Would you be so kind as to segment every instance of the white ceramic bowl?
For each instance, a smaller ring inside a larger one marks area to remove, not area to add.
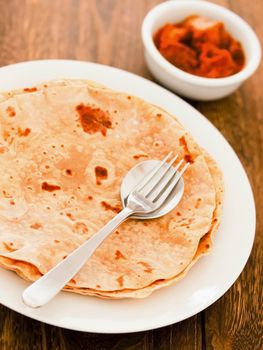
[[[210,3],[206,1],[185,0],[167,1],[150,10],[144,19],[142,26],[142,37],[146,62],[150,71],[158,81],[172,90],[186,97],[199,100],[212,100],[224,97],[230,94],[255,72],[260,62],[261,56],[261,50],[259,41],[256,35],[252,29],[241,17],[227,9],[218,5]],[[168,22],[175,23],[182,21],[187,17],[194,14],[204,16],[224,23],[227,30],[234,38],[241,42],[246,55],[246,63],[244,68],[239,72],[231,76],[223,78],[206,78],[197,76],[187,73],[171,64],[160,54],[153,41],[153,34],[161,27]]]

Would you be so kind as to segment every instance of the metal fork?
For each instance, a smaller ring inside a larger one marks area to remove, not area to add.
[[[54,297],[81,268],[110,233],[115,230],[118,226],[130,216],[138,213],[146,215],[160,208],[172,192],[190,163],[185,164],[180,171],[178,171],[184,160],[179,161],[175,167],[172,166],[178,156],[173,157],[167,164],[167,160],[173,155],[171,151],[133,190],[128,197],[126,207],[110,221],[98,232],[69,255],[62,261],[25,290],[22,296],[24,303],[31,307],[39,307],[44,305]]]

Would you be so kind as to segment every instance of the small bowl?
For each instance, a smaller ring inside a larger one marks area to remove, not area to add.
[[[163,3],[150,10],[144,19],[141,32],[144,49],[145,59],[149,69],[156,79],[162,84],[181,95],[192,99],[203,100],[215,100],[227,96],[237,89],[240,85],[254,73],[260,63],[261,53],[260,43],[256,35],[252,29],[241,17],[229,10],[221,6],[204,1],[186,0],[177,0]],[[246,63],[243,69],[239,72],[231,76],[222,78],[207,78],[201,77],[185,72],[171,64],[160,54],[153,41],[153,34],[166,23],[177,23],[192,15],[198,15],[223,22],[227,31],[237,40],[241,43],[245,52]]]

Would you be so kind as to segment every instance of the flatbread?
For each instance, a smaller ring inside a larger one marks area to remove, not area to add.
[[[131,167],[143,159],[161,158],[170,150],[178,151],[180,156],[194,161],[185,175],[185,194],[178,207],[162,218],[145,222],[130,220],[124,224],[106,240],[66,288],[74,292],[109,297],[143,296],[160,287],[173,282],[186,272],[199,256],[208,250],[207,243],[201,251],[202,239],[210,240],[219,220],[221,209],[218,199],[220,193],[214,183],[220,183],[222,176],[215,164],[203,152],[179,123],[166,112],[135,97],[113,91],[89,82],[77,81],[61,81],[43,84],[35,89],[3,94],[0,108],[2,153],[0,155],[3,166],[0,186],[4,199],[0,206],[0,263],[7,268],[15,270],[24,278],[34,280],[47,271],[106,223],[120,208],[119,188],[122,178]],[[91,131],[79,118],[82,112],[95,114],[101,120]],[[97,172],[97,178],[95,169],[106,169],[107,176]]]

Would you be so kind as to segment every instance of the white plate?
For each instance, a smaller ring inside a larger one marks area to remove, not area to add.
[[[216,128],[195,109],[178,97],[155,84],[136,75],[114,68],[86,62],[59,60],[48,60],[21,63],[0,68],[0,90],[29,86],[45,80],[60,78],[85,78],[95,80],[115,89],[121,90],[139,96],[152,103],[159,105],[174,114],[194,136],[201,146],[207,149],[212,156],[217,160],[223,172],[225,180],[225,199],[221,226],[215,237],[214,248],[210,255],[202,258],[189,272],[186,277],[175,285],[155,292],[148,298],[139,300],[102,300],[97,298],[81,296],[70,293],[62,292],[54,300],[44,307],[39,309],[31,309],[22,304],[21,293],[28,284],[13,273],[0,268],[0,302],[9,308],[34,319],[58,326],[75,330],[106,333],[116,333],[140,331],[157,328],[183,320],[199,312],[209,306],[224,294],[238,277],[245,265],[250,253],[254,239],[255,227],[255,210],[253,196],[245,171],[233,150]]]

